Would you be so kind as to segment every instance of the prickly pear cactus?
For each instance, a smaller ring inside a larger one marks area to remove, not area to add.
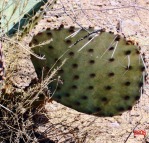
[[[45,76],[51,68],[55,63],[55,68],[60,65],[65,58],[69,59],[58,72],[58,76],[60,75],[62,79],[63,83],[58,85],[57,90],[53,97],[57,101],[67,106],[79,111],[100,116],[112,116],[120,113],[131,108],[135,101],[139,99],[140,93],[140,88],[142,85],[142,72],[144,69],[142,62],[140,59],[138,48],[131,43],[131,41],[127,41],[123,38],[117,35],[113,35],[112,33],[102,32],[95,38],[90,37],[86,38],[70,48],[72,44],[73,44],[88,33],[82,29],[77,36],[68,37],[72,32],[77,31],[72,27],[69,29],[64,29],[60,28],[56,30],[47,30],[43,32],[38,33],[33,39],[30,45],[36,45],[45,40],[52,38],[53,41],[49,44],[45,45],[41,47],[35,47],[34,50],[37,54],[41,55],[45,55],[46,59],[44,62],[33,57],[31,57],[39,77],[43,72]],[[57,82],[49,85],[50,90],[55,91],[57,84]],[[92,39],[92,40],[88,45],[87,43]]]
[[[18,31],[29,22],[29,21],[36,13],[40,8],[43,5],[48,1],[46,0],[8,0],[0,0],[0,15],[1,23],[1,27],[0,31],[6,33],[7,31],[9,35],[13,35],[14,33]]]

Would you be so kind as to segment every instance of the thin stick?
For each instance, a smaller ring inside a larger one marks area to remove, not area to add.
[[[77,52],[79,52],[86,46],[96,37],[98,36],[96,34],[95,36],[82,46]]]
[[[66,9],[64,5],[61,0],[60,1],[60,2],[62,5],[64,11],[67,16],[70,17],[73,22],[74,22],[83,29],[87,32],[90,33],[84,26],[83,28],[81,24],[80,24],[73,18],[66,12]]]
[[[100,33],[101,29],[97,29],[99,30],[96,30],[90,33],[79,39],[73,44],[68,47],[70,48],[76,45],[81,41],[85,39],[94,34],[96,34]]]
[[[56,87],[52,94],[49,98],[51,99],[55,94],[55,93],[57,90],[57,89],[60,79],[59,75],[58,77],[58,81],[57,79]]]
[[[124,142],[125,143],[127,142],[129,138],[132,133],[140,123],[138,123],[133,129],[128,136]]]
[[[1,104],[0,105],[1,107],[14,114],[11,110]]]
[[[31,49],[36,47],[40,47],[50,43],[54,40],[51,38],[51,39],[43,42],[36,45],[33,45],[31,48]]]
[[[44,57],[46,56],[41,57],[31,51],[26,48],[20,43],[16,41],[9,39],[5,37],[2,38],[4,39],[11,42],[16,44],[23,48],[23,49],[32,55],[39,59],[44,60],[46,59]],[[28,48],[29,48],[29,47],[28,46]]]

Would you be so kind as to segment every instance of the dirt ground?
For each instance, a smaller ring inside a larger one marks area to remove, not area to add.
[[[44,132],[48,129],[50,130],[48,137],[53,140],[58,140],[56,141],[60,143],[67,142],[72,142],[97,143],[121,143],[125,142],[130,143],[145,143],[149,142],[149,104],[148,76],[143,88],[143,93],[141,93],[141,97],[133,107],[131,111],[124,112],[121,116],[107,117],[97,117],[90,115],[83,114],[68,108],[54,101],[51,103],[44,105],[48,113],[49,123],[45,124],[45,126],[42,126],[38,129]],[[120,1],[112,0],[59,0],[52,10],[46,9],[44,17],[41,21],[36,27],[31,34],[32,36],[42,30],[46,29],[47,27],[54,28],[59,27],[61,23],[66,27],[72,26],[79,27],[83,27],[88,28],[89,26],[97,29],[102,28],[106,28],[106,31],[111,31],[124,35],[127,39],[132,39],[138,42],[141,49],[141,53],[145,55],[145,66],[148,73],[148,63],[149,51],[148,49],[149,45],[149,0],[118,0]],[[136,130],[145,130],[147,134],[145,138],[143,135],[138,135],[135,137],[133,132],[134,128]],[[51,122],[55,127],[55,131],[50,128]],[[67,126],[73,130],[69,130],[67,128],[63,128]],[[61,125],[57,124],[61,122]]]

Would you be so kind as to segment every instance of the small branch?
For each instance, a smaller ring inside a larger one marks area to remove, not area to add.
[[[86,46],[96,37],[98,36],[96,35],[92,38],[79,49],[78,52],[79,52]]]
[[[126,143],[131,135],[135,129],[140,123],[137,123],[137,124],[129,134],[125,141],[123,142]]]
[[[39,56],[28,49],[23,46],[22,44],[17,41],[12,40],[5,37],[2,38],[4,39],[11,42],[16,44],[20,46],[19,47],[23,48],[23,49],[35,57],[41,60],[45,60],[44,56],[42,57]],[[29,47],[28,46],[28,48],[29,48]]]
[[[10,112],[14,114],[11,110],[1,104],[0,105],[1,107]]]
[[[76,45],[81,41],[96,33],[97,34],[102,30],[100,29],[95,31],[94,31],[90,33],[79,39],[73,44],[68,47],[71,48]]]

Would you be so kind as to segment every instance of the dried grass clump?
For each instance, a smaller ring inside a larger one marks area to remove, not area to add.
[[[41,82],[37,82],[33,84],[29,87],[24,88],[20,88],[16,87],[11,79],[15,72],[16,74],[17,72],[17,65],[20,59],[20,55],[23,58],[30,55],[26,52],[22,51],[22,50],[18,45],[18,44],[11,42],[13,40],[9,39],[8,39],[3,41],[2,45],[3,45],[6,67],[5,65],[6,71],[6,75],[3,87],[1,90],[0,99],[0,119],[1,117],[0,124],[0,141],[3,142],[15,143],[38,142],[42,142],[39,140],[47,138],[45,137],[47,136],[42,136],[42,139],[40,133],[35,131],[37,127],[41,124],[45,124],[45,122],[48,122],[48,118],[42,113],[45,113],[43,105],[49,100],[45,95],[45,88],[47,84],[51,82],[52,77],[56,74],[56,70],[45,80]],[[38,118],[40,118],[40,123],[34,120]]]
[[[18,44],[12,42],[12,39],[6,38],[8,39],[3,39],[2,46],[5,59],[6,67],[5,65],[6,72],[5,79],[3,87],[1,91],[0,100],[0,107],[1,105],[0,112],[0,118],[1,116],[0,125],[0,129],[1,131],[0,136],[0,140],[6,142],[37,142],[37,139],[35,133],[35,126],[36,126],[33,120],[34,115],[40,111],[43,110],[41,104],[34,106],[33,103],[35,104],[35,101],[39,100],[39,94],[43,95],[41,91],[42,91],[42,84],[40,83],[35,84],[34,86],[27,89],[20,89],[16,87],[15,86],[11,80],[13,76],[17,69],[17,65],[19,61],[20,56],[24,57],[28,55],[29,54],[25,54],[25,52],[21,52],[22,49],[18,47]],[[42,103],[46,100],[44,97]],[[35,110],[35,106],[36,108],[37,106],[36,111]]]
[[[55,124],[55,123],[50,122],[50,118],[47,115],[46,110],[44,106],[47,102],[51,102],[50,92],[47,88],[47,85],[53,81],[55,76],[57,72],[62,65],[56,69],[52,70],[46,77],[46,78],[41,81],[37,80],[32,81],[28,87],[17,87],[11,78],[18,72],[17,66],[21,59],[29,57],[30,53],[29,49],[27,50],[23,50],[27,47],[15,39],[4,38],[2,43],[3,47],[3,51],[5,59],[5,67],[6,71],[4,84],[1,90],[0,95],[0,134],[0,142],[19,143],[39,143],[51,142],[50,143],[58,142],[57,138],[64,138],[65,141],[68,142],[72,141],[83,142],[84,136],[80,138],[78,134],[79,134],[78,129],[64,124],[60,122]],[[49,126],[44,128],[44,132],[40,131],[39,128],[45,126],[46,122]],[[49,139],[55,136],[54,142]],[[22,44],[24,48],[20,47],[19,44]]]
[[[44,110],[40,107],[36,108],[36,110],[32,107],[33,106],[29,103],[33,101],[33,95],[29,95],[28,97],[24,97],[26,96],[22,94],[24,93],[19,93],[18,95],[15,93],[11,95],[7,95],[2,93],[0,100],[1,107],[0,114],[1,118],[0,123],[1,132],[0,135],[0,140],[2,141],[9,142],[13,143],[14,142],[20,143],[18,142],[38,142],[38,137],[37,139],[35,128],[36,130],[36,126],[38,126],[38,123],[35,123],[33,119],[37,114],[38,112],[38,116],[43,115],[42,114],[42,110]]]

